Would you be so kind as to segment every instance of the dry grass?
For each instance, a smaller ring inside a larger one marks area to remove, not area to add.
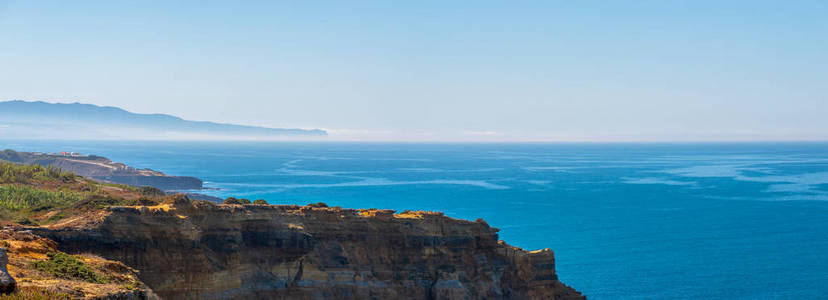
[[[67,293],[57,291],[53,289],[47,287],[29,286],[21,286],[18,290],[11,294],[7,295],[0,295],[0,300],[53,300],[72,299],[71,295]]]
[[[10,295],[2,296],[0,300],[7,299],[61,299],[95,297],[109,294],[127,292],[144,285],[138,280],[137,271],[119,262],[105,259],[96,255],[86,254],[71,255],[72,259],[76,261],[105,280],[90,280],[73,276],[66,276],[38,268],[37,265],[50,261],[48,253],[61,253],[56,250],[56,245],[53,241],[25,232],[17,231],[13,229],[5,229],[0,232],[0,246],[7,249],[7,253],[9,257],[8,271],[18,282],[19,291]]]

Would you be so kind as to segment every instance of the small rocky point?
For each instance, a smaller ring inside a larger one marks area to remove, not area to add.
[[[3,294],[17,293],[10,299],[95,299],[106,300],[159,299],[138,277],[138,271],[127,266],[120,262],[109,260],[87,253],[74,256],[94,272],[100,274],[105,278],[105,282],[90,282],[86,280],[69,276],[52,274],[36,267],[36,263],[48,260],[48,254],[58,252],[57,243],[49,239],[33,234],[32,231],[15,227],[7,227],[0,230],[0,289]]]

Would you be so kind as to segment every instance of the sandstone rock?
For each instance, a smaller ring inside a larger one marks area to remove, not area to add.
[[[584,299],[580,294],[556,280],[554,254],[549,250],[528,252],[498,241],[497,230],[484,223],[452,219],[438,213],[411,212],[395,215],[393,211],[253,205],[208,205],[195,202],[186,209],[144,210],[139,214],[113,209],[101,222],[78,228],[38,228],[37,233],[55,240],[61,250],[72,253],[89,252],[121,262],[140,271],[140,279],[163,299]]]

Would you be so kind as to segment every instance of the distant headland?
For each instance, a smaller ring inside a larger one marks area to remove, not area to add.
[[[58,168],[65,171],[73,172],[81,176],[101,181],[136,186],[148,186],[164,190],[197,190],[202,188],[203,181],[195,177],[181,176],[171,176],[155,170],[134,168],[121,163],[113,162],[104,157],[93,155],[85,155],[74,152],[46,153],[32,152],[19,152],[9,149],[0,152],[0,160],[16,163],[30,165],[34,164],[49,167]]]
[[[120,108],[77,103],[66,104],[62,103],[32,102],[16,100],[0,102],[0,138],[37,139],[76,139],[99,140],[274,140],[294,138],[327,136],[327,132],[319,129],[294,129],[262,127],[187,120],[167,114],[143,114],[133,113]]]

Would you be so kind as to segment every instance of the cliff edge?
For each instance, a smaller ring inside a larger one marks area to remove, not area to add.
[[[140,278],[159,296],[166,299],[516,299],[584,299],[579,293],[558,281],[553,253],[548,249],[528,252],[498,240],[497,230],[482,221],[473,222],[448,218],[441,213],[411,212],[396,214],[390,210],[364,210],[299,206],[247,205],[219,205],[201,201],[184,200],[153,206],[112,207],[95,215],[76,218],[45,228],[36,228],[35,232],[56,241],[60,250],[72,253],[87,252],[121,262],[140,271]]]

